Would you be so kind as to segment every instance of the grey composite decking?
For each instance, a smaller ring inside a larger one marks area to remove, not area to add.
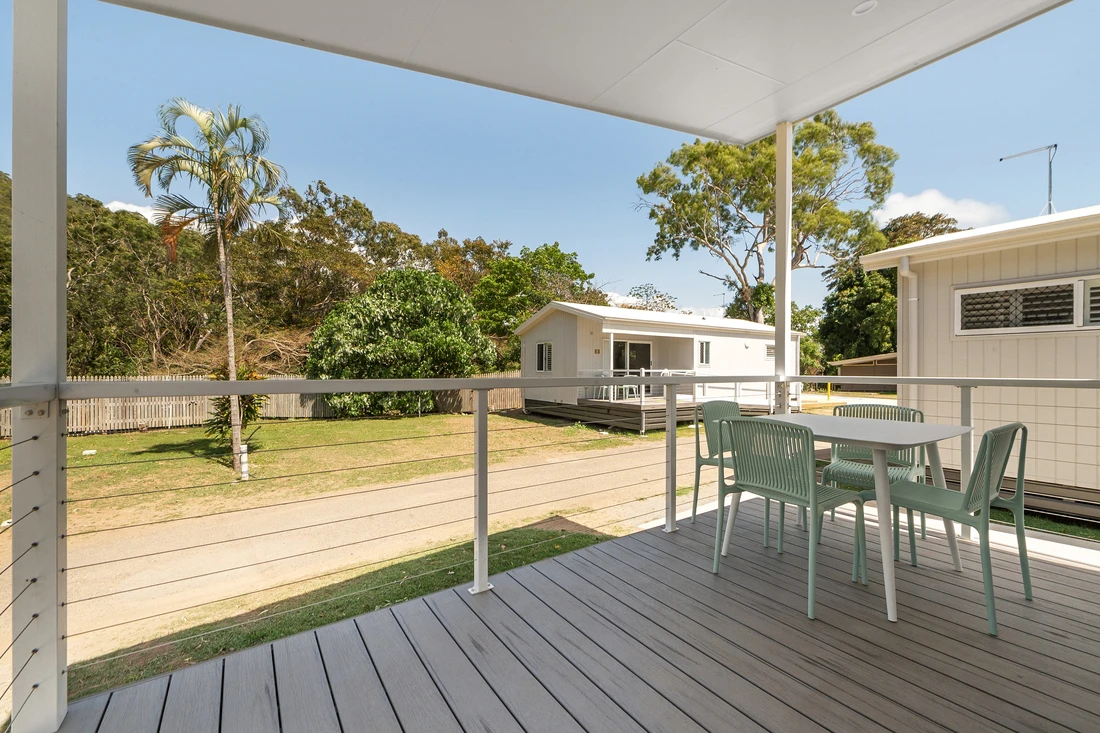
[[[73,703],[63,733],[165,733],[176,731],[243,733],[514,731],[538,732],[791,731],[853,732],[1100,731],[1100,570],[1050,558],[1033,557],[1034,601],[1023,600],[1016,554],[994,550],[1000,637],[987,636],[976,546],[961,542],[965,572],[952,573],[945,538],[935,531],[919,543],[920,566],[897,562],[899,623],[886,621],[875,535],[871,530],[869,586],[850,583],[851,516],[840,512],[835,523],[826,521],[818,568],[817,621],[805,617],[806,536],[789,521],[785,554],[763,549],[761,502],[744,501],[730,553],[717,577],[709,572],[715,526],[714,514],[702,515],[696,525],[681,521],[679,532],[644,531],[493,577],[494,591],[474,597],[459,587]]]

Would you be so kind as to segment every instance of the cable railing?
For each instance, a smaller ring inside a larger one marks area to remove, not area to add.
[[[12,477],[0,494],[15,510],[0,533],[14,543],[0,573],[18,578],[0,607],[6,626],[7,710],[26,715],[48,696],[56,654],[77,690],[87,691],[99,667],[135,664],[155,653],[194,659],[264,637],[273,618],[298,630],[449,585],[469,585],[475,593],[489,590],[489,574],[658,521],[675,530],[677,514],[690,506],[694,469],[694,433],[677,429],[695,404],[734,397],[749,404],[759,394],[767,410],[830,408],[818,395],[800,394],[802,382],[902,384],[901,402],[937,397],[928,419],[961,421],[980,430],[1007,413],[981,390],[1076,389],[1100,395],[1100,380],[1020,380],[718,376],[657,370],[605,377],[444,380],[265,380],[241,385],[195,382],[87,382],[56,386],[58,397],[139,396],[208,390],[260,393],[473,389],[478,397],[501,387],[607,387],[640,385],[670,396],[660,421],[665,434],[642,436],[615,428],[623,423],[606,416],[560,419],[518,414],[489,416],[484,400],[477,399],[473,416],[362,420],[324,421],[325,431],[312,430],[310,420],[264,426],[248,439],[249,480],[233,477],[230,451],[215,445],[179,448],[180,430],[158,432],[135,450],[104,450],[86,458],[78,448],[107,438],[72,438],[67,461],[56,466],[58,451],[45,446],[26,418],[16,415]],[[965,439],[955,449],[960,482],[967,476]],[[716,500],[712,477],[700,490],[700,505]],[[49,637],[56,622],[62,646]],[[1078,460],[1077,478],[1091,465]]]

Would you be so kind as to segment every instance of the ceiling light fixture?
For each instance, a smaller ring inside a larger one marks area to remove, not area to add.
[[[852,11],[852,15],[857,17],[869,13],[876,8],[878,4],[878,0],[865,0],[854,7]]]

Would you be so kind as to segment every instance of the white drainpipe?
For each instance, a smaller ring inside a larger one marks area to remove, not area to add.
[[[901,256],[898,269],[899,276],[910,280],[907,290],[908,296],[907,300],[908,306],[907,311],[906,332],[907,376],[918,376],[918,351],[917,347],[918,321],[918,307],[919,303],[918,290],[918,274],[910,268],[909,256]]]

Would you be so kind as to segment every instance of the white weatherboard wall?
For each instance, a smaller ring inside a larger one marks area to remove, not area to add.
[[[1048,277],[1100,274],[1100,232],[1087,236],[914,263],[919,282],[918,337],[918,376],[928,377],[1100,378],[1100,329],[1076,328],[1067,331],[955,336],[955,289]],[[1100,490],[1100,423],[1100,395],[1094,390],[999,388],[974,388],[973,395],[976,451],[980,434],[992,427],[1017,420],[1029,427],[1028,479]],[[927,421],[957,423],[960,418],[959,389],[923,386],[903,388],[900,394],[902,403],[924,410]],[[906,374],[910,346],[906,315],[911,282],[901,277],[899,296],[899,373]],[[958,466],[961,460],[957,440],[942,450],[945,465]],[[1008,467],[1014,475],[1015,462]]]
[[[521,342],[521,369],[523,377],[538,377],[557,378],[577,376],[577,316],[562,312],[552,312],[531,327],[523,336]],[[577,388],[527,388],[525,392],[525,398],[552,402],[576,404]],[[551,372],[536,372],[536,344],[540,342],[552,342]]]

